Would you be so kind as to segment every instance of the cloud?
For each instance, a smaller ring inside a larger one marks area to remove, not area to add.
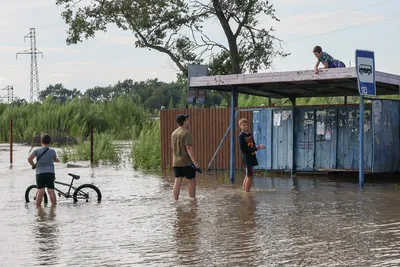
[[[275,3],[277,4],[292,5],[297,5],[295,6],[301,5],[308,6],[312,5],[312,6],[324,3],[330,2],[334,2],[337,0],[316,0],[312,1],[308,0],[279,0]]]
[[[274,27],[276,30],[275,34],[294,34],[298,35],[302,34],[311,35],[316,35],[345,28],[353,27],[365,24],[368,24],[373,21],[378,20],[384,17],[384,15],[370,13],[368,12],[353,12],[344,14],[344,10],[336,12],[327,12],[316,14],[300,14],[281,18],[281,22],[274,23]],[[330,22],[335,21],[335,24]]]
[[[53,73],[48,76],[54,78],[52,77],[60,78],[73,76],[71,74],[63,73]]]
[[[101,64],[99,62],[91,61],[63,61],[65,62],[60,62],[57,64],[68,65],[97,65]]]
[[[0,13],[7,13],[23,9],[37,8],[40,7],[54,6],[56,2],[49,0],[33,0],[35,1],[29,0],[24,0],[14,1],[16,0],[8,1],[6,0],[6,2],[7,3],[2,3],[2,11],[0,11]]]
[[[136,38],[132,34],[131,36],[123,35],[98,35],[98,37],[96,38],[100,39],[102,43],[107,44],[111,44],[116,45],[114,44],[121,45],[134,45],[134,43],[136,40]]]
[[[28,46],[0,46],[0,53],[15,53],[23,51],[28,49]]]
[[[76,49],[72,48],[53,47],[49,47],[47,48],[41,48],[41,51],[44,52],[51,52],[68,53],[83,53],[83,50]]]
[[[84,51],[72,48],[54,47],[44,47],[38,48],[38,50],[44,53],[45,52],[66,53],[81,53]],[[27,46],[8,46],[0,47],[0,53],[17,53],[30,50],[29,44],[25,45]]]

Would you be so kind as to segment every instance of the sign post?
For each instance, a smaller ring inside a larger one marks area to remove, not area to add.
[[[375,64],[374,51],[356,50],[355,56],[357,79],[360,96],[359,124],[359,185],[362,186],[364,185],[364,96],[376,96]]]

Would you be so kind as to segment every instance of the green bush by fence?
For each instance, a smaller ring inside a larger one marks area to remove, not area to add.
[[[147,121],[143,126],[138,139],[133,141],[132,148],[132,157],[133,165],[135,169],[147,169],[145,170],[153,169],[157,169],[161,168],[161,142],[160,123],[158,119],[155,120]]]

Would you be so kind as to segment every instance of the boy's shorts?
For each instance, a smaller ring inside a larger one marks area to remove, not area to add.
[[[36,175],[36,181],[38,189],[45,188],[45,187],[49,189],[54,189],[55,173],[41,173]]]
[[[189,166],[186,166],[182,167],[174,167],[175,177],[176,178],[186,177],[187,179],[191,179],[195,178],[196,174],[196,170],[193,168]]]
[[[345,68],[346,67],[344,63],[342,61],[338,60],[337,59],[334,63],[335,67],[338,68]]]

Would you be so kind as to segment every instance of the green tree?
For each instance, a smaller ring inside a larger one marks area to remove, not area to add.
[[[87,89],[84,94],[84,96],[88,98],[91,102],[96,103],[100,103],[110,101],[113,99],[114,95],[114,91],[112,87],[111,86],[105,87],[96,86],[93,88]]]
[[[91,1],[71,0],[57,0],[56,4],[65,7],[62,16],[69,27],[67,40],[67,44],[75,44],[85,39],[94,37],[97,31],[106,31],[108,25],[115,25],[122,30],[132,32],[136,38],[135,47],[152,49],[168,55],[184,76],[187,76],[187,63],[201,63],[208,59],[212,74],[221,74],[249,72],[256,72],[261,69],[270,67],[272,60],[275,56],[288,56],[280,49],[275,46],[276,39],[272,34],[273,28],[266,29],[256,18],[261,14],[276,20],[275,11],[272,4],[264,0],[157,0],[95,0]],[[205,30],[206,23],[217,20],[226,37],[223,42],[213,39]]]
[[[56,101],[61,101],[59,102],[64,103],[69,99],[73,99],[73,98],[82,96],[82,94],[79,90],[75,89],[71,90],[65,88],[62,83],[58,83],[54,85],[49,85],[46,89],[40,92],[39,98],[42,102],[43,101],[48,97],[52,97],[52,99]]]

